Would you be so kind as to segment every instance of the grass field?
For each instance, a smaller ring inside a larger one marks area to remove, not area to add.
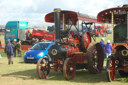
[[[0,60],[0,85],[128,85],[128,78],[121,78],[118,73],[117,71],[116,74],[117,74],[115,80],[116,81],[111,82],[107,82],[106,73],[106,71],[104,70],[99,74],[92,74],[85,69],[81,70],[77,70],[76,75],[74,79],[75,80],[67,81],[65,80],[62,73],[60,71],[58,72],[51,71],[49,76],[48,79],[39,79],[36,72],[36,64],[34,64],[24,63],[23,58],[24,57],[18,57],[14,58],[14,64],[12,65],[8,65],[8,61],[6,55],[3,50],[4,49],[0,49],[0,53],[2,56],[2,58]],[[110,39],[111,41],[111,35],[108,35],[105,40]],[[103,37],[99,37],[98,39],[97,37],[97,41],[101,41],[99,40]]]
[[[14,64],[12,65],[8,65],[7,63],[7,59],[6,57],[2,57],[0,60],[0,85],[127,85],[128,81],[128,79],[126,78],[120,78],[120,77],[117,72],[115,81],[111,82],[107,82],[107,79],[105,74],[106,74],[105,70],[104,70],[99,74],[92,74],[87,71],[88,70],[82,69],[84,70],[79,70],[76,72],[76,76],[75,76],[74,80],[70,81],[66,81],[63,76],[61,72],[60,71],[58,72],[51,71],[50,74],[49,78],[45,80],[41,79],[38,78],[36,71],[36,64],[29,64],[24,63],[23,58],[24,57],[20,57],[14,58]]]

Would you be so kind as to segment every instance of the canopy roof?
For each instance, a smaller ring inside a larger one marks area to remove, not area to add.
[[[124,7],[119,7],[107,9],[102,11],[98,13],[97,18],[98,22],[102,22],[107,23],[105,22],[110,23],[111,23],[112,13],[113,11],[114,15],[114,23],[116,23],[116,24],[125,22],[125,19],[127,18],[125,18],[128,11],[128,6],[126,5],[122,6]]]
[[[61,10],[60,17],[62,18],[60,18],[62,22],[63,20],[63,13],[64,15],[65,19],[64,17],[65,23],[66,24],[71,24],[72,23],[72,24],[76,25],[77,21],[80,20],[91,22],[96,23],[101,23],[96,21],[98,20],[95,18],[95,17],[87,15],[88,14],[82,14],[77,12],[64,10]],[[45,21],[47,22],[54,23],[54,12],[50,12],[52,13],[48,13],[45,17]],[[71,22],[71,21],[72,21],[72,22]]]

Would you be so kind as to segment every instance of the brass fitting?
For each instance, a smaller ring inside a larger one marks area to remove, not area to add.
[[[128,50],[124,49],[126,50],[122,50],[121,54],[124,56],[128,56]]]
[[[61,12],[61,9],[57,8],[58,9],[54,9],[54,12]]]

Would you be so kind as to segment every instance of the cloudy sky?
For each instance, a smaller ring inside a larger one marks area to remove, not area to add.
[[[49,24],[45,23],[44,18],[45,14],[46,14],[53,11],[54,8],[60,8],[64,10],[70,10],[87,14],[95,16],[97,16],[97,13],[105,9],[110,8],[117,6],[122,6],[124,4],[128,4],[128,0],[0,0],[0,25],[4,25],[8,22],[6,21],[18,20],[23,21],[27,21],[29,22],[29,26],[39,25],[40,26],[45,26]]]

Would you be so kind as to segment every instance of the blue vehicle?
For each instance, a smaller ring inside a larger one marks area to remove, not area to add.
[[[26,36],[25,35],[25,30],[28,29],[28,22],[26,21],[8,21],[5,27],[5,44],[9,38],[12,42],[15,38],[18,42],[18,40],[24,40]],[[24,36],[23,37],[23,35],[24,35]]]
[[[48,54],[48,51],[49,47],[55,42],[40,42],[36,44],[30,48],[30,50],[25,53],[24,58],[24,62],[29,63],[29,62],[32,63],[37,63],[38,60]]]

